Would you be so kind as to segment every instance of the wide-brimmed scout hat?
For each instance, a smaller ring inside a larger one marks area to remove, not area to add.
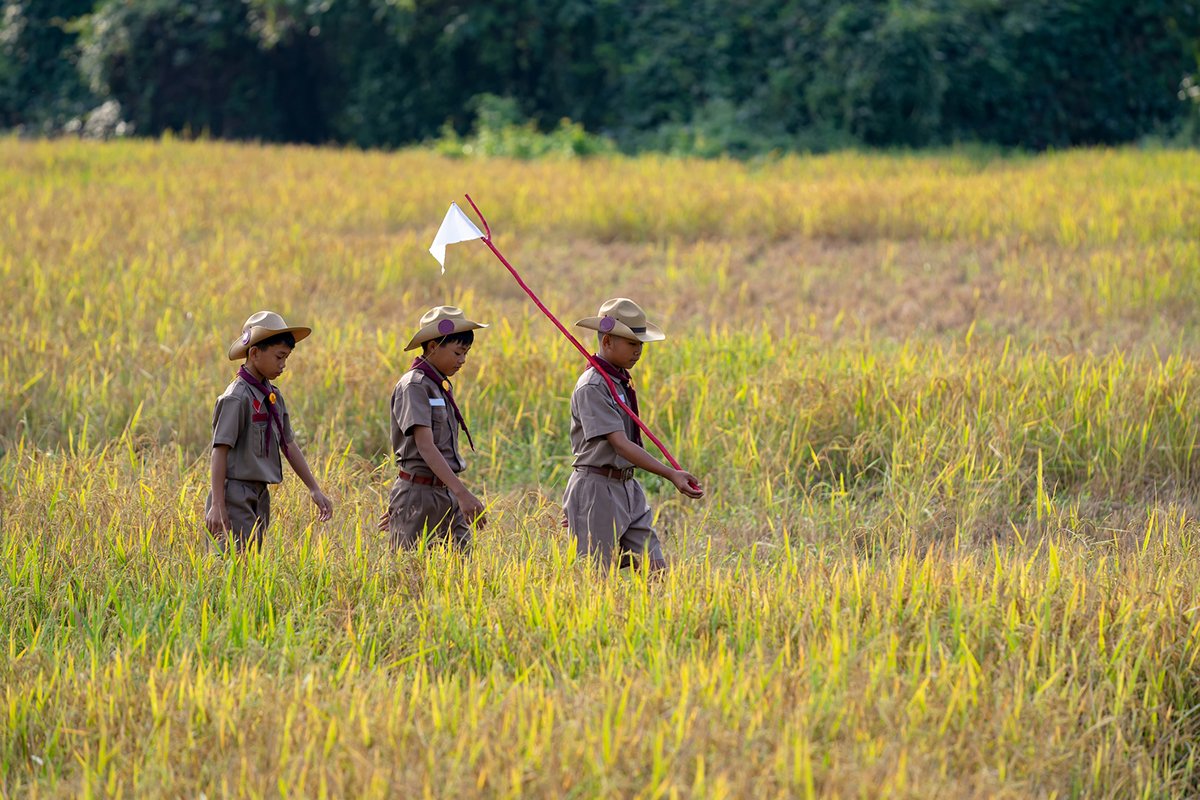
[[[235,360],[245,358],[250,347],[277,334],[292,333],[297,342],[307,337],[311,332],[311,328],[300,326],[289,326],[279,314],[269,311],[259,311],[249,317],[244,324],[242,334],[229,346],[228,359]]]
[[[665,334],[659,327],[647,321],[645,313],[638,304],[627,298],[615,298],[604,302],[600,307],[597,316],[584,318],[576,322],[576,326],[622,337],[628,339],[643,342],[651,342],[665,340]]]
[[[404,349],[410,351],[425,342],[465,331],[484,328],[489,325],[468,320],[460,308],[452,306],[437,306],[426,312],[420,319],[420,328]]]

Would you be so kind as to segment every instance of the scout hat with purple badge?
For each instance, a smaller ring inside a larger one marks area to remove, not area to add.
[[[465,331],[489,327],[489,325],[468,320],[460,308],[452,306],[437,306],[426,312],[420,319],[420,328],[403,350],[407,351],[415,349],[425,342]]]
[[[311,332],[311,328],[300,326],[289,326],[278,313],[268,311],[259,311],[248,318],[244,324],[242,334],[229,346],[228,357],[231,361],[245,358],[251,346],[282,333],[291,333],[297,342],[307,337]]]
[[[605,301],[600,307],[597,316],[584,318],[576,322],[576,326],[622,337],[626,339],[643,342],[651,342],[665,340],[665,335],[659,327],[647,321],[645,313],[638,304],[627,298],[615,298]]]

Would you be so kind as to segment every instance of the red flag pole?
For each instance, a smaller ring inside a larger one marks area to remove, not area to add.
[[[485,234],[482,240],[511,274],[519,285],[538,307],[596,370],[605,381],[614,400],[630,417],[641,431],[655,444],[673,468],[682,470],[681,466],[663,444],[649,429],[646,425],[620,397],[616,386],[605,370],[599,365],[588,351],[542,302],[503,255],[492,242],[490,228],[485,217],[467,193],[466,198],[484,225]]]

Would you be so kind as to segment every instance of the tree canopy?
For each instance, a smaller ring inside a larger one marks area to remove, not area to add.
[[[469,131],[489,98],[501,98],[513,119],[548,132],[566,118],[624,148],[743,154],[772,149],[823,149],[839,145],[928,146],[967,141],[1034,148],[1116,143],[1177,132],[1197,115],[1195,103],[1180,99],[1181,82],[1198,71],[1200,4],[1182,0],[726,0],[505,0],[442,2],[423,0],[8,0],[0,20],[0,126],[51,133],[108,101],[118,101],[121,115],[140,135],[183,130],[220,137],[391,147]]]

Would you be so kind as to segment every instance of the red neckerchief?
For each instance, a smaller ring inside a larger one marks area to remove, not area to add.
[[[457,421],[466,435],[472,450],[475,450],[471,435],[463,417],[453,397],[451,383],[422,357],[417,356],[410,367],[420,371],[432,380],[442,389],[453,411]]]
[[[619,383],[627,395],[629,405],[635,416],[640,416],[639,412],[636,392],[632,384],[632,375],[625,369],[619,368],[597,355],[591,357],[603,368],[605,372]],[[630,440],[639,447],[643,446],[640,428],[635,426],[633,435]]]
[[[282,452],[286,455],[288,454],[288,446],[285,440],[283,425],[276,404],[277,397],[274,391],[269,385],[259,381],[243,366],[238,369],[238,377],[262,393],[267,404],[269,414],[277,429]],[[267,446],[269,449],[270,426],[267,428]]]

